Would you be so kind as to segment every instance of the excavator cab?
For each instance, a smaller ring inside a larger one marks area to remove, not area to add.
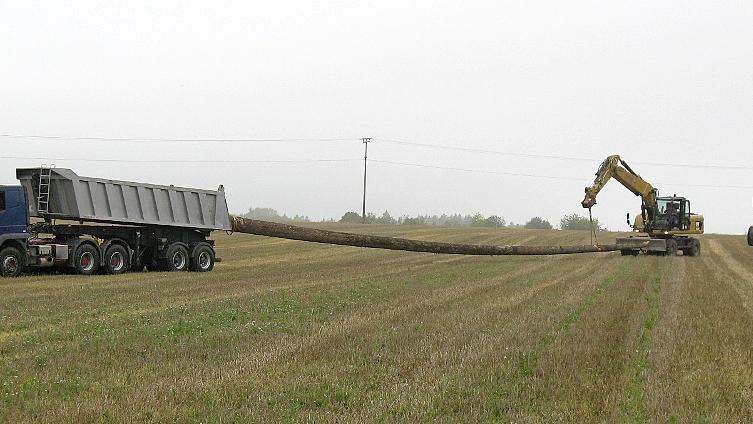
[[[666,231],[687,231],[690,227],[690,203],[686,198],[673,196],[671,197],[661,197],[657,198],[655,219],[653,225],[653,230]]]

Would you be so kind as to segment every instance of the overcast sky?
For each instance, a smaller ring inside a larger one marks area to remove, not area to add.
[[[566,213],[584,213],[579,203],[602,158],[618,153],[665,196],[676,193],[691,198],[693,210],[705,213],[708,232],[744,233],[753,220],[753,1],[585,1],[265,1],[212,2],[168,1],[0,1],[0,133],[70,137],[62,139],[2,138],[0,183],[14,184],[14,168],[54,161],[83,175],[206,188],[225,184],[231,211],[242,212],[254,205],[317,218],[337,217],[361,207],[363,145],[359,137],[374,137],[369,150],[368,210],[380,213],[388,208],[392,215],[451,212],[496,214],[518,223],[536,214],[555,223]],[[600,194],[594,215],[614,230],[626,230],[625,212],[638,213],[640,200],[614,181]],[[304,142],[183,142],[76,141],[72,137],[300,139]],[[430,148],[386,140],[505,152],[513,155]],[[671,166],[667,164],[719,165],[723,168]],[[417,167],[405,163],[485,172]],[[349,159],[342,162],[313,162],[320,159]],[[116,158],[125,162],[91,161]],[[519,156],[544,155],[570,159]]]

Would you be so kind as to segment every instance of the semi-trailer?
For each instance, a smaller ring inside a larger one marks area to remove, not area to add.
[[[21,185],[0,186],[0,270],[3,276],[18,276],[26,269],[59,267],[86,275],[104,272],[118,274],[131,270],[195,271],[210,272],[218,259],[209,233],[219,230],[232,231],[231,221],[222,185],[215,191],[94,178],[80,176],[67,168],[43,167],[37,168],[18,168],[15,174]]]

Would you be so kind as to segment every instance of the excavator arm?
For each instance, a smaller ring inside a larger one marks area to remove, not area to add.
[[[589,209],[596,204],[596,197],[610,179],[614,178],[618,181],[625,187],[636,195],[642,197],[643,210],[648,212],[652,218],[654,210],[653,209],[656,202],[656,189],[649,183],[644,180],[636,173],[617,155],[611,155],[604,160],[597,171],[593,184],[585,189],[585,197],[582,202],[582,206]]]

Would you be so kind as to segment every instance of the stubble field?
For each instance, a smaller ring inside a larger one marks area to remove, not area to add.
[[[0,281],[0,422],[131,422],[135,421],[182,422],[508,422],[678,421],[753,422],[753,251],[740,236],[704,236],[699,258],[622,257],[617,253],[548,257],[471,257],[385,251],[322,245],[237,234],[216,236],[222,261],[212,273],[139,273],[116,276],[35,275]],[[492,244],[588,244],[588,232],[340,226],[336,229],[430,240]]]

